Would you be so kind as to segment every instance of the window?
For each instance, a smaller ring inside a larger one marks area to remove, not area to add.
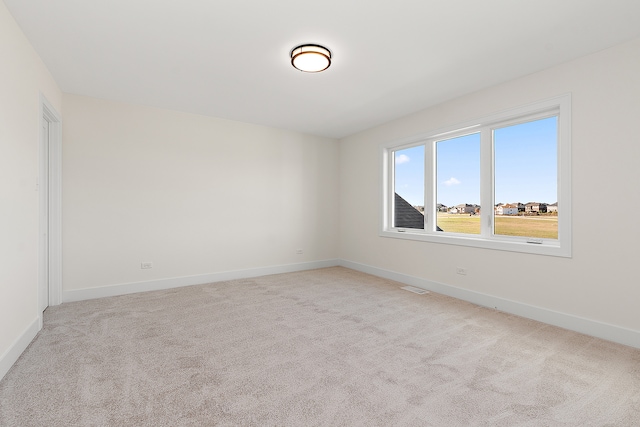
[[[443,140],[435,141],[436,159],[436,203],[440,208],[435,216],[437,227],[444,232],[456,232],[466,234],[481,234],[479,210],[480,206],[480,133],[471,134]]]
[[[383,218],[380,235],[390,237],[566,257],[571,256],[570,155],[570,95],[565,96],[522,107],[428,134],[382,145],[383,173]]]
[[[395,166],[394,173],[394,217],[393,221],[394,227],[417,229],[424,229],[424,146],[418,146],[407,149],[399,150],[394,151],[394,162]]]
[[[557,115],[546,118],[494,129],[493,134],[495,188],[495,201],[499,203],[494,213],[494,234],[505,235],[539,238],[558,239],[558,212],[547,212],[547,206],[557,204]],[[499,205],[503,208],[498,210]]]

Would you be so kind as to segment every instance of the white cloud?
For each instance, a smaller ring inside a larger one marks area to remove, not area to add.
[[[407,155],[403,154],[396,156],[395,161],[396,164],[400,164],[409,162],[410,160],[410,159]]]
[[[457,185],[461,183],[462,182],[453,177],[451,177],[451,178],[443,182],[444,185],[449,186],[453,185]]]

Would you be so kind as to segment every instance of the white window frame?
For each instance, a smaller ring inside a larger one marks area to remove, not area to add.
[[[381,144],[382,182],[380,236],[386,237],[518,252],[571,258],[571,95],[567,94],[561,96],[512,109],[481,118],[427,133]],[[494,167],[493,134],[494,129],[545,118],[558,116],[557,163],[557,184],[559,213],[558,218],[558,239],[544,239],[499,235],[495,235],[493,230],[494,212]],[[481,132],[480,177],[481,235],[436,231],[436,185],[435,178],[436,164],[435,149],[437,141],[466,135]],[[425,145],[425,230],[394,227],[393,223],[395,162],[393,152],[414,146]]]

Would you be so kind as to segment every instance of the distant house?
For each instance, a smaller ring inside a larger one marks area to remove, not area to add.
[[[525,212],[528,213],[543,213],[547,212],[547,205],[544,203],[532,202],[525,204]]]
[[[458,213],[462,214],[467,213],[475,213],[477,209],[479,212],[479,206],[471,204],[460,204],[449,210],[450,213]]]
[[[436,209],[437,207],[437,211],[442,212],[446,212],[448,211],[448,207],[440,203],[438,203]]]
[[[558,212],[558,204],[557,202],[552,204],[547,205],[547,212]]]
[[[499,205],[496,209],[496,214],[499,215],[517,215],[519,211],[518,208],[517,204],[507,204],[505,205]]]

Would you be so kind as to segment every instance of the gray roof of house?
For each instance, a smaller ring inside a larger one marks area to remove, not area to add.
[[[393,226],[403,228],[424,229],[424,215],[415,208],[395,192],[395,201],[394,205],[395,211],[395,223]]]
[[[396,193],[395,194],[395,201],[394,205],[395,213],[394,219],[395,221],[394,226],[401,228],[424,229],[424,215],[403,198]],[[442,231],[438,226],[436,231]]]

